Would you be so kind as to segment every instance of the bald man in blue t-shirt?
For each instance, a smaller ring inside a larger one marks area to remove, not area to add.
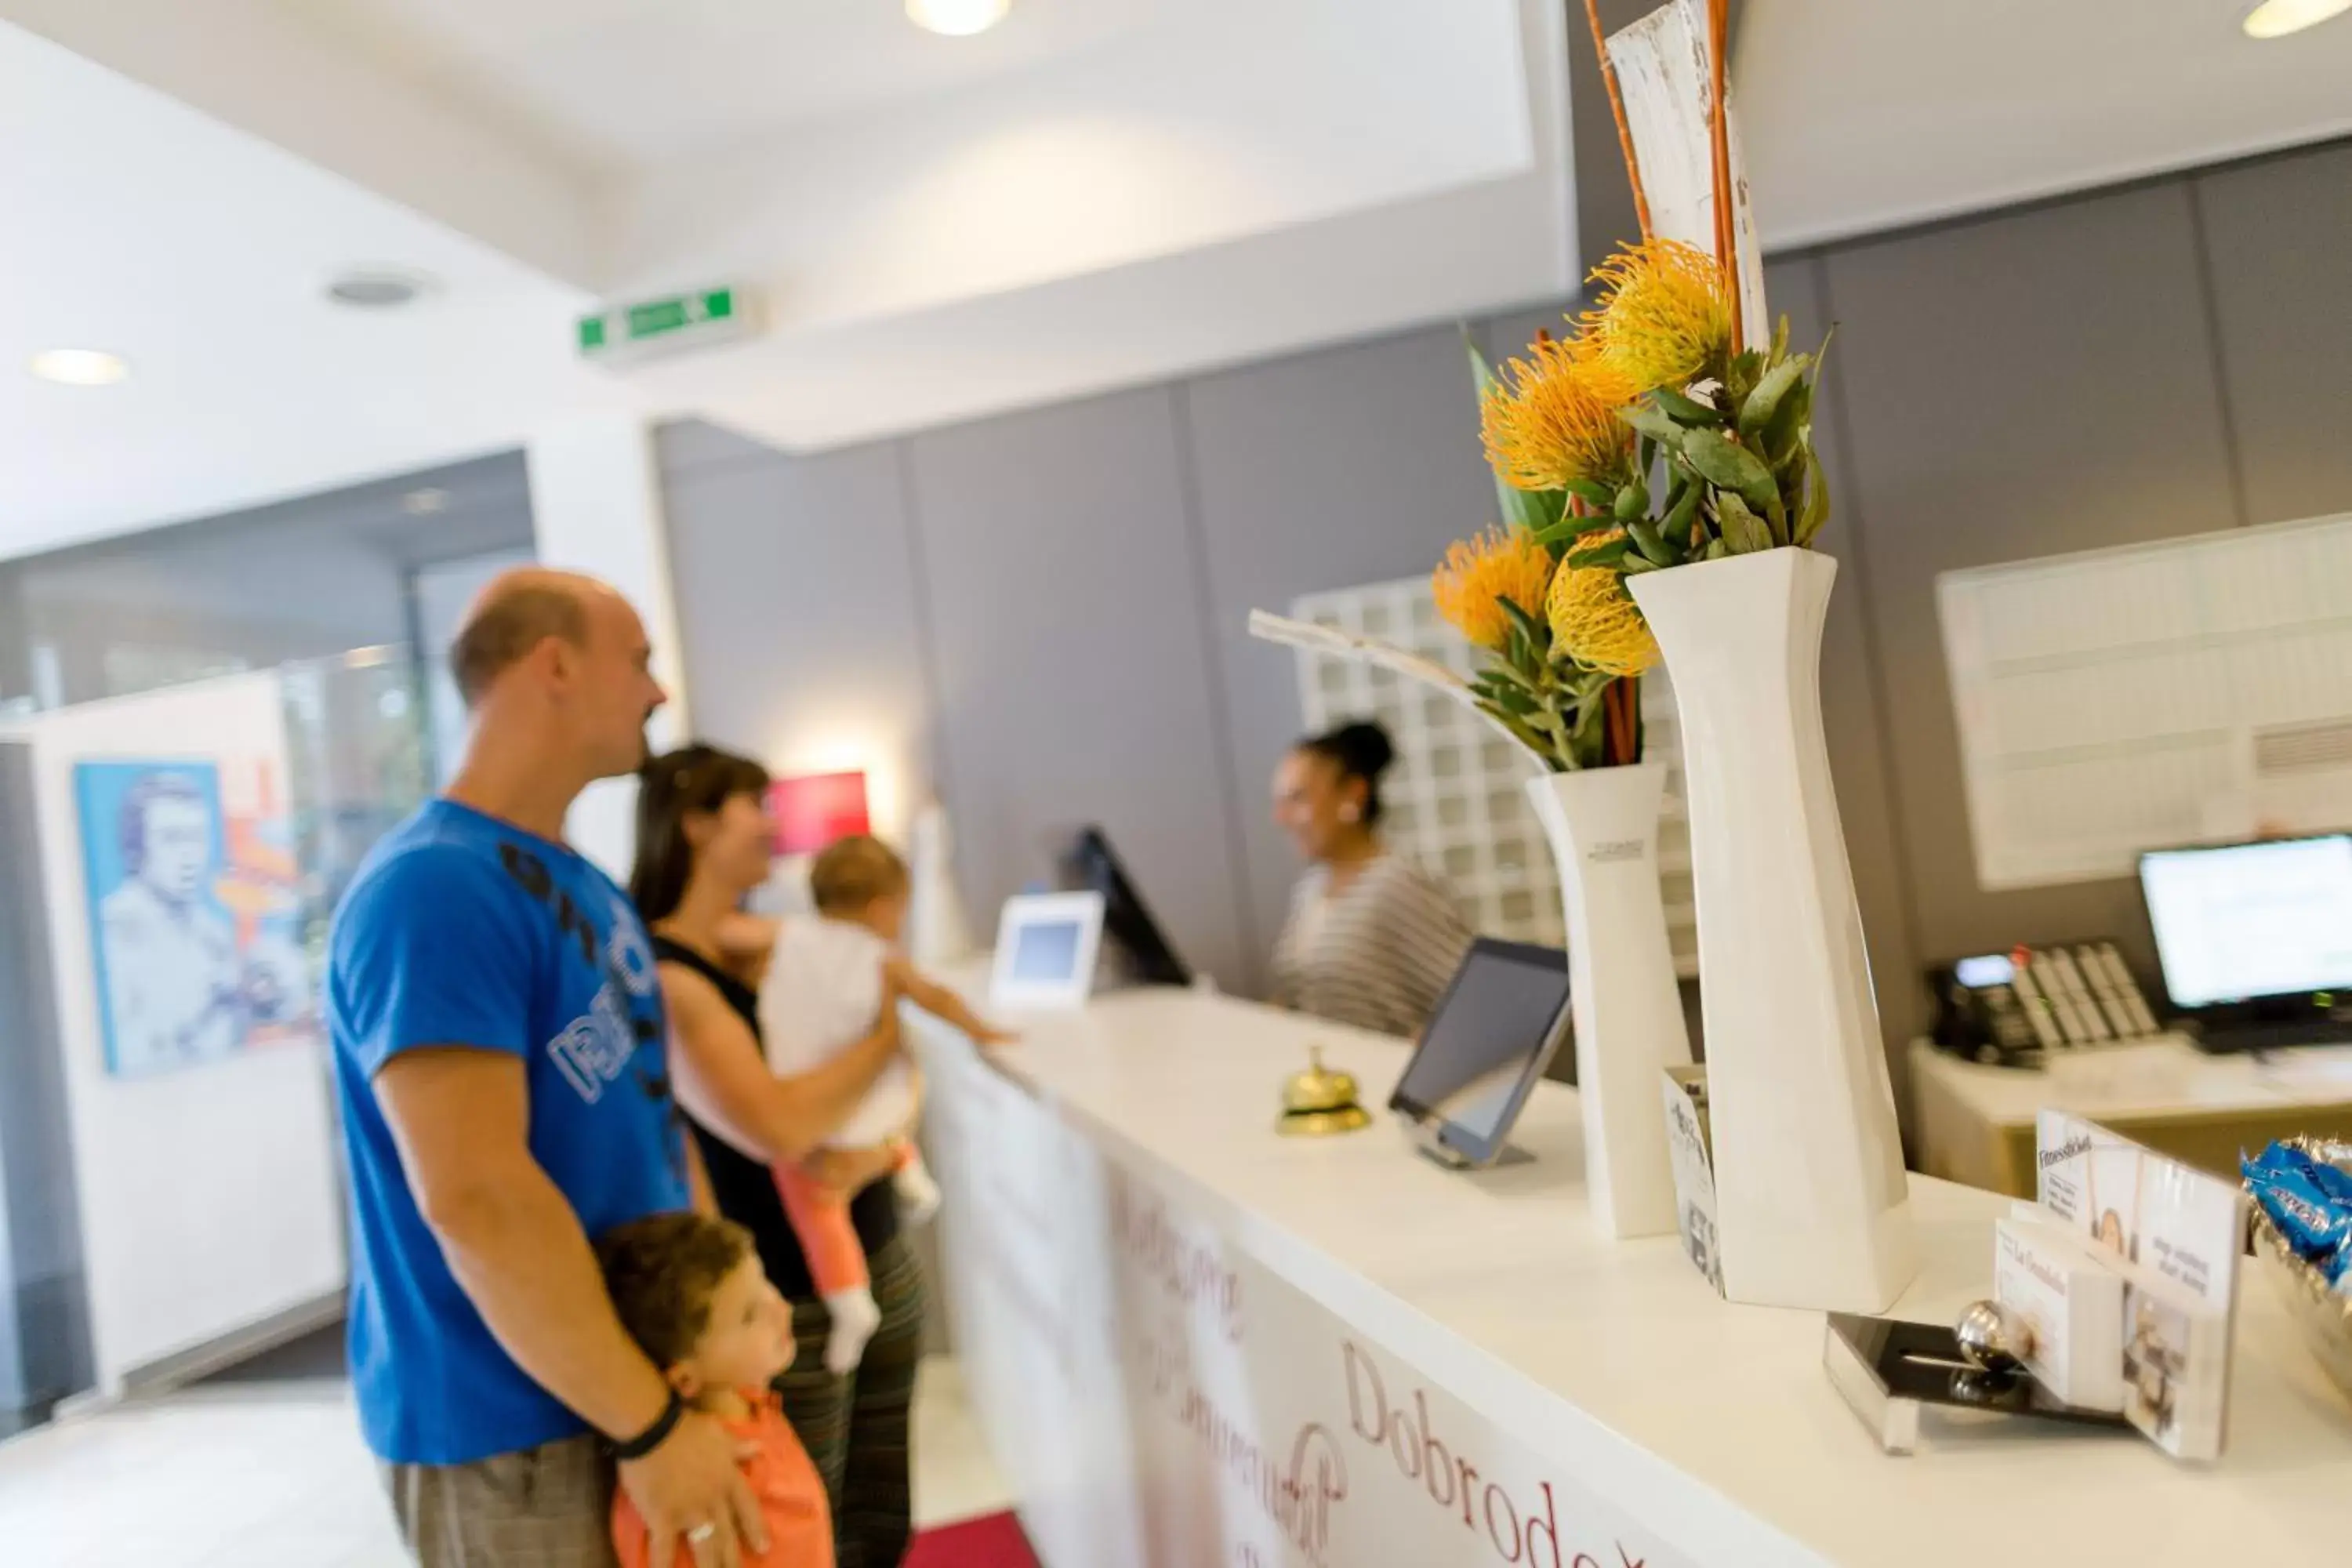
[[[338,910],[331,942],[328,1012],[353,1194],[351,1358],[365,1436],[383,1461],[404,1536],[425,1568],[600,1568],[611,1563],[608,1441],[620,1458],[618,1477],[653,1531],[656,1561],[672,1562],[683,1539],[703,1568],[734,1568],[742,1549],[765,1551],[759,1506],[738,1470],[736,1442],[712,1419],[687,1410],[616,1319],[590,1247],[592,1236],[648,1214],[682,1209],[708,1194],[671,1099],[661,996],[647,934],[623,890],[562,841],[567,809],[588,784],[642,765],[646,720],[664,702],[640,619],[611,588],[585,577],[533,569],[506,575],[483,595],[452,651],[455,674],[476,720],[464,764],[450,789],[378,845]]]

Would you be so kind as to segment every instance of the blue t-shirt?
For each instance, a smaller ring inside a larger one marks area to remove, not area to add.
[[[349,1350],[364,1435],[376,1454],[394,1463],[461,1464],[580,1434],[587,1426],[508,1357],[455,1279],[417,1207],[372,1080],[391,1058],[412,1048],[457,1046],[512,1054],[525,1060],[530,1108],[529,1147],[593,1237],[623,1222],[689,1206],[685,1142],[668,1081],[664,1015],[651,942],[627,896],[591,863],[567,848],[447,801],[433,802],[378,844],[344,897],[331,931],[327,1006],[354,1205]]]

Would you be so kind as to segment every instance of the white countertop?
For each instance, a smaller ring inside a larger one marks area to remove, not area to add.
[[[1404,1044],[1223,999],[1173,991],[1133,991],[1098,999],[1082,1013],[1020,1018],[1024,1040],[999,1054],[1000,1066],[1083,1128],[1154,1165],[1221,1218],[1260,1261],[1637,1515],[1654,1520],[1699,1561],[1970,1568],[1999,1563],[2340,1564],[2352,1560],[2352,1405],[2325,1379],[2258,1276],[2244,1278],[2229,1453],[2216,1467],[2183,1467],[2131,1433],[2087,1433],[2004,1417],[1899,1458],[1881,1455],[1823,1373],[1820,1314],[1727,1305],[1711,1292],[1670,1237],[1617,1245],[1595,1233],[1585,1208],[1575,1090],[1539,1083],[1515,1137],[1535,1162],[1481,1173],[1451,1173],[1416,1156],[1384,1110],[1370,1131],[1328,1141],[1284,1139],[1273,1131],[1281,1082],[1318,1042],[1329,1066],[1356,1073],[1376,1111],[1403,1066]],[[1991,1224],[2008,1200],[1914,1174],[1911,1192],[1927,1266],[1895,1315],[1945,1322],[1990,1286]]]
[[[2305,1047],[2262,1053],[2208,1054],[2177,1035],[2144,1042],[2055,1053],[2047,1070],[2009,1068],[1970,1062],[1922,1040],[1913,1043],[1912,1071],[1932,1079],[1983,1120],[2003,1126],[2031,1124],[2042,1107],[2060,1108],[2092,1119],[2235,1112],[2352,1102],[2352,1046]]]

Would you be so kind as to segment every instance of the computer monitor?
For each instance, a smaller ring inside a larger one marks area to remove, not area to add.
[[[1105,901],[1104,933],[1127,965],[1129,978],[1141,984],[1190,986],[1192,974],[1164,933],[1099,826],[1090,825],[1075,833],[1062,857],[1062,884],[1066,890],[1098,892]]]
[[[1475,940],[1441,999],[1390,1100],[1391,1108],[1418,1123],[1426,1147],[1449,1163],[1485,1165],[1502,1156],[1507,1136],[1536,1080],[1541,1076],[1570,1028],[1570,981],[1566,953],[1559,950],[1483,938]]]
[[[2187,1012],[2352,988],[2352,833],[2303,838],[2151,852],[2140,859],[2140,878],[2156,940],[2166,990],[2175,1006]]]

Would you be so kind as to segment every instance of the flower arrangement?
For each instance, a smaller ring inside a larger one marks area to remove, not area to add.
[[[1828,489],[1812,440],[1811,412],[1819,354],[1790,352],[1785,317],[1769,349],[1735,351],[1729,288],[1712,258],[1677,240],[1652,239],[1624,247],[1592,274],[1603,292],[1570,342],[1539,342],[1486,394],[1483,420],[1488,456],[1500,482],[1538,494],[1535,507],[1522,510],[1538,540],[1568,548],[1567,565],[1631,574],[1771,548],[1810,545],[1829,517]],[[1613,447],[1599,438],[1597,407],[1602,402],[1622,439]]]
[[[1658,660],[1658,648],[1622,581],[1625,576],[1754,551],[1810,546],[1830,517],[1828,487],[1812,439],[1812,403],[1822,354],[1790,352],[1785,317],[1768,348],[1743,348],[1719,70],[1715,79],[1716,254],[1654,234],[1612,68],[1606,74],[1643,234],[1592,272],[1598,300],[1566,341],[1542,334],[1496,375],[1473,347],[1484,444],[1505,519],[1504,528],[1454,546],[1432,580],[1438,607],[1487,658],[1472,689],[1479,707],[1557,772],[1640,760],[1639,700],[1629,683]],[[1708,5],[1719,63],[1723,6]],[[1602,60],[1610,58],[1593,8],[1588,5]]]
[[[1496,470],[1496,490],[1510,521],[1453,546],[1429,580],[1438,613],[1482,652],[1484,665],[1466,691],[1473,704],[1555,773],[1642,760],[1642,707],[1632,679],[1658,661],[1658,649],[1617,572],[1561,561],[1573,536],[1559,527],[1561,489],[1517,489],[1522,460],[1539,464],[1542,477],[1581,484],[1585,471],[1633,476],[1633,433],[1591,389],[1617,385],[1592,363],[1559,360],[1560,374],[1549,382],[1528,378],[1525,397],[1511,397],[1473,347],[1469,359],[1486,390],[1486,441]]]

